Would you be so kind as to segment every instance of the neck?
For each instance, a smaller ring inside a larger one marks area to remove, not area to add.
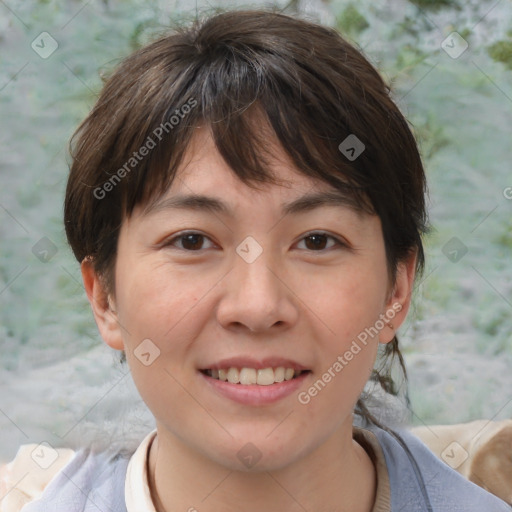
[[[284,468],[271,471],[250,472],[234,471],[219,465],[195,452],[172,436],[170,432],[158,427],[156,437],[151,446],[148,464],[148,477],[152,496],[157,512],[212,512],[220,510],[227,512],[243,511],[280,510],[291,512],[309,510],[350,510],[354,512],[371,512],[375,500],[376,482],[375,469],[367,453],[352,437],[352,427],[351,423],[337,430],[329,439],[308,455]]]

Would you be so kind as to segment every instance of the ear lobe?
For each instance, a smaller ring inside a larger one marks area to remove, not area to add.
[[[106,344],[115,349],[120,350],[124,350],[124,344],[120,327],[112,299],[106,292],[103,282],[95,271],[92,262],[89,258],[85,258],[81,264],[81,271],[85,290],[93,312],[94,317],[100,333]]]
[[[417,254],[415,250],[406,260],[398,263],[395,282],[394,286],[386,304],[386,308],[383,313],[387,321],[387,325],[379,332],[379,343],[388,343],[394,339],[397,330],[404,321],[409,310],[415,278]]]

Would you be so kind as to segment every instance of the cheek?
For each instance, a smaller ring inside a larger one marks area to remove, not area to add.
[[[310,279],[304,282],[305,290],[308,290],[308,305],[318,315],[316,339],[317,343],[316,347],[321,370],[317,372],[313,385],[303,394],[304,401],[309,400],[310,415],[324,415],[327,402],[332,407],[331,412],[336,416],[335,410],[340,412],[339,422],[342,418],[341,413],[354,405],[370,375],[373,368],[378,347],[378,332],[374,329],[385,304],[388,283],[385,264],[377,260],[371,264],[341,268],[336,272],[332,272],[329,279]]]
[[[349,341],[366,328],[373,325],[383,311],[388,287],[386,267],[377,261],[372,264],[360,265],[348,265],[335,270],[331,269],[328,275],[310,275],[303,279],[301,295],[306,296],[305,305],[317,316],[317,324],[325,326],[330,345],[332,343],[340,349],[344,347],[342,343]]]
[[[192,273],[188,268],[186,272],[175,265],[160,261],[150,265],[143,262],[132,261],[131,265],[124,263],[118,267],[117,284],[118,312],[123,334],[127,359],[135,383],[143,399],[152,410],[158,411],[163,390],[168,400],[180,402],[184,399],[183,388],[187,388],[193,375],[183,372],[183,368],[190,365],[194,347],[194,340],[198,338],[208,319],[208,309],[203,307],[208,295],[222,276],[209,276],[204,273]]]
[[[121,266],[119,270],[118,303],[119,319],[123,326],[123,337],[125,344],[127,360],[135,384],[142,398],[157,419],[164,419],[168,413],[165,404],[173,403],[173,415],[180,416],[183,403],[194,405],[186,402],[187,394],[185,390],[191,385],[188,381],[192,376],[183,372],[182,367],[188,365],[188,355],[195,339],[202,328],[204,322],[197,316],[200,308],[196,308],[209,283],[203,279],[191,279],[190,272],[185,275],[177,269],[165,264],[147,265],[134,263],[128,272],[128,265]]]
[[[141,339],[148,338],[158,340],[158,344],[161,350],[166,350],[171,345],[167,342],[180,330],[180,325],[194,308],[212,285],[209,279],[194,279],[190,272],[184,272],[177,268],[164,263],[159,263],[151,265],[134,264],[128,272],[126,267],[121,267],[118,278],[119,315],[120,319],[126,326],[126,341],[131,345]]]

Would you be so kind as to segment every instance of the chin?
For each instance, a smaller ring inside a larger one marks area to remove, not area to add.
[[[205,455],[216,463],[232,471],[254,473],[271,472],[281,470],[295,463],[315,448],[311,445],[307,450],[308,444],[305,439],[292,440],[292,436],[285,435],[272,439],[265,433],[258,436],[237,436],[221,447],[218,443],[214,445],[220,449],[213,453],[209,448],[205,451]],[[283,438],[288,440],[283,445]]]

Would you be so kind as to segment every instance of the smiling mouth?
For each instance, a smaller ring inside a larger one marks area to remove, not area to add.
[[[203,374],[213,379],[222,381],[226,381],[232,384],[249,385],[259,385],[266,386],[294,379],[305,373],[309,373],[311,370],[295,370],[292,368],[279,367],[273,368],[271,367],[262,369],[229,367],[225,369],[208,369],[200,370]]]

